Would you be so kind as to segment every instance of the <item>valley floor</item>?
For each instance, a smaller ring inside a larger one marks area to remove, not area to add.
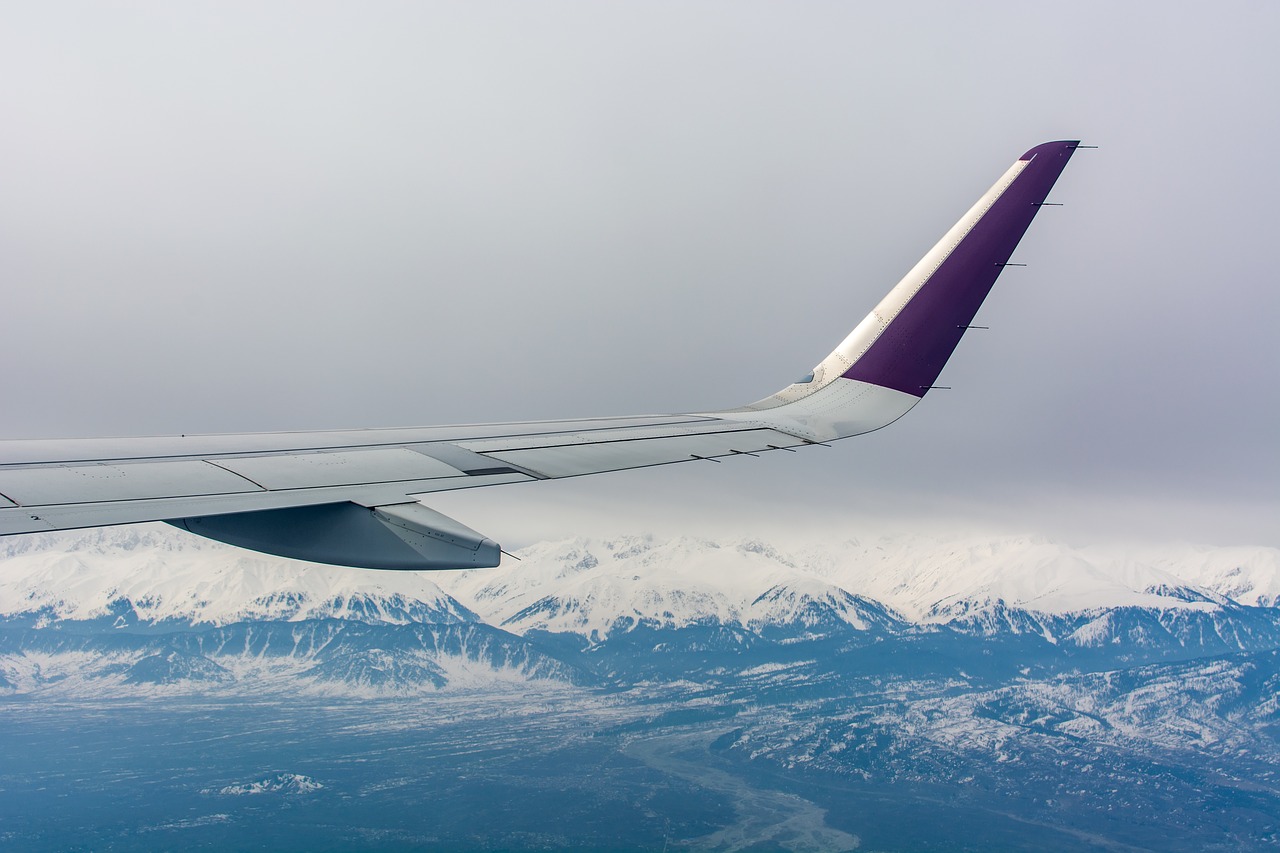
[[[1228,779],[1214,763],[1119,749],[1085,755],[1010,743],[1011,760],[999,764],[921,739],[896,757],[816,760],[794,744],[812,736],[813,705],[749,706],[724,693],[719,701],[605,692],[551,685],[545,690],[444,693],[414,699],[299,701],[238,697],[50,702],[9,696],[0,705],[0,846],[17,851],[200,849],[343,850],[912,850],[1262,850],[1275,844],[1280,823],[1280,787],[1275,780]],[[1062,792],[1080,785],[1097,789],[1103,800]],[[949,762],[954,781],[924,768]],[[838,720],[829,704],[821,708],[821,720]]]

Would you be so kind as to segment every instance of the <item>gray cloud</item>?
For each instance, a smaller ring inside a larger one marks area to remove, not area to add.
[[[748,402],[788,382],[819,360],[1020,152],[1044,139],[1081,137],[1103,148],[1075,157],[1041,216],[979,318],[993,330],[968,337],[942,377],[954,391],[935,394],[893,429],[796,458],[633,474],[556,485],[539,504],[685,518],[690,507],[731,520],[825,516],[967,518],[998,525],[1056,525],[1280,544],[1276,318],[1280,308],[1269,253],[1280,173],[1268,164],[1280,121],[1270,105],[1280,66],[1271,42],[1280,14],[1272,4],[943,4],[731,3],[24,4],[9,9],[1,36],[0,251],[7,285],[0,329],[8,358],[0,432],[9,437],[340,427],[694,410]],[[514,524],[528,491],[455,496],[472,523]]]

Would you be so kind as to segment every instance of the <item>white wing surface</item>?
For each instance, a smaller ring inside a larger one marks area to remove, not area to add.
[[[876,430],[900,418],[927,393],[1078,144],[1065,141],[1042,144],[1023,155],[824,361],[804,379],[759,402],[738,409],[694,414],[395,429],[111,439],[0,442],[0,535],[162,520],[202,535],[265,552],[342,565],[404,569],[464,568],[497,565],[501,552],[496,543],[418,501],[437,492],[799,448]]]

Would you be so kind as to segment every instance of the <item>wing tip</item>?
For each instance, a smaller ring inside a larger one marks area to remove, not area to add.
[[[1030,149],[1019,158],[1020,161],[1030,161],[1036,157],[1055,153],[1060,155],[1072,152],[1080,145],[1080,140],[1058,140],[1039,144]]]

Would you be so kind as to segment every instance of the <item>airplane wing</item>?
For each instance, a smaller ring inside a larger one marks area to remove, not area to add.
[[[198,534],[267,553],[347,566],[398,569],[468,568],[498,565],[501,555],[497,543],[420,503],[430,493],[800,448],[881,429],[909,411],[930,389],[1079,143],[1059,140],[1037,146],[1020,157],[826,358],[801,380],[760,401],[737,409],[689,414],[419,428],[110,439],[0,441],[0,535],[163,520]]]

